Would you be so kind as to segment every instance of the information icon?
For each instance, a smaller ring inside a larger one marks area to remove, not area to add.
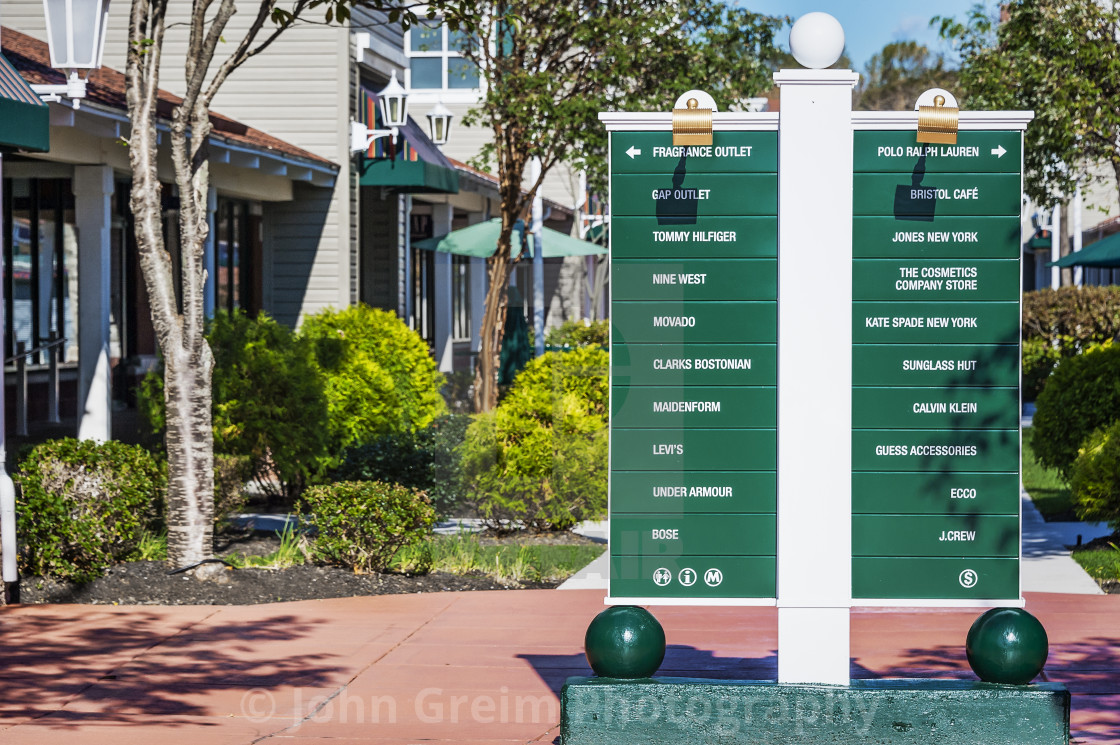
[[[959,574],[959,581],[960,585],[965,588],[972,588],[978,583],[978,575],[974,570],[966,569]]]
[[[723,580],[723,576],[721,570],[715,568],[711,568],[706,571],[704,576],[704,580],[707,585],[711,587],[715,587],[721,584]]]
[[[686,568],[679,571],[678,578],[679,582],[684,586],[689,587],[696,583],[697,579],[697,575],[696,571],[690,568]]]
[[[662,567],[655,570],[653,574],[653,580],[657,586],[667,586],[672,580],[672,573],[666,568]]]

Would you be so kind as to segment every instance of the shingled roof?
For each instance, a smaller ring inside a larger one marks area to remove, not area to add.
[[[30,84],[60,84],[66,82],[64,73],[51,67],[48,43],[3,26],[0,32],[3,54]],[[212,111],[210,117],[213,128],[212,137],[273,152],[279,155],[305,160],[321,166],[329,166],[337,170],[338,164],[275,137]],[[103,67],[92,72],[88,77],[86,102],[127,113],[125,75],[111,68]],[[160,88],[158,94],[157,113],[169,121],[174,106],[182,101],[182,98]]]

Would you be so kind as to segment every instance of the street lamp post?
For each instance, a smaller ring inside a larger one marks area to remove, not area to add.
[[[374,141],[382,137],[392,137],[395,141],[400,129],[407,122],[407,92],[398,81],[394,70],[388,85],[377,94],[381,111],[383,124],[388,129],[372,129],[360,122],[351,121],[351,150],[355,152],[366,152]]]

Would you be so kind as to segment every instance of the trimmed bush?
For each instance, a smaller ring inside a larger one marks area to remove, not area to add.
[[[584,321],[571,320],[563,322],[560,326],[550,329],[546,334],[546,345],[558,347],[569,347],[598,346],[606,348],[609,344],[609,321],[605,320],[595,321]]]
[[[474,417],[460,451],[463,481],[480,515],[495,527],[509,527],[511,523],[521,523],[537,530],[568,528],[580,521],[600,516],[606,509],[608,353],[596,347],[586,347],[568,352],[550,352],[533,361],[518,375],[505,399],[494,411]]]
[[[93,579],[114,562],[132,558],[145,531],[159,532],[166,485],[165,467],[143,448],[112,441],[101,443],[66,438],[43,443],[33,448],[20,465],[15,479],[20,487],[17,504],[20,536],[22,541],[21,566],[26,573],[85,582]]]
[[[462,415],[444,415],[435,420],[429,427],[416,433],[402,433],[385,435],[365,444],[349,448],[344,452],[341,464],[330,473],[334,481],[382,481],[425,491],[440,516],[454,515],[460,505],[459,463],[456,450],[464,439],[471,417]]]
[[[360,482],[342,482],[311,487],[304,492],[299,503],[299,512],[308,514],[317,531],[312,547],[315,556],[330,563],[346,566],[358,571],[381,571],[399,549],[418,543],[427,537],[435,520],[435,513],[425,493],[406,487],[374,481]]]
[[[314,361],[311,345],[261,311],[254,319],[239,310],[231,314],[220,310],[211,321],[207,336],[216,361],[212,381],[214,454],[245,459],[248,476],[267,495],[276,499],[292,499],[329,463],[327,408],[323,380]],[[162,374],[152,372],[145,378],[141,391],[141,406],[156,432],[166,427]]]
[[[1070,469],[1084,440],[1096,429],[1110,425],[1120,417],[1120,344],[1108,344],[1093,346],[1080,355],[1061,360],[1037,399],[1032,441],[1037,460],[1045,466],[1059,469],[1067,479],[1070,475]]]
[[[1074,509],[1079,519],[1093,522],[1106,521],[1115,530],[1120,530],[1120,420],[1107,427],[1096,430],[1085,440],[1071,469],[1070,487],[1074,503]]]
[[[1078,287],[1066,286],[1057,290],[1045,289],[1024,293],[1022,309],[1023,323],[1023,339],[1041,338],[1053,341],[1068,337],[1071,346],[1082,348],[1092,343],[1099,343],[1115,337],[1120,331],[1120,286],[1092,286]]]
[[[1022,340],[1022,396],[1024,401],[1035,401],[1045,385],[1049,377],[1062,357],[1062,350],[1056,347],[1047,339],[1036,337]]]
[[[444,380],[421,337],[390,312],[359,305],[341,311],[327,310],[306,319],[299,334],[314,347],[316,362],[324,377],[329,432],[334,453],[350,445],[366,442],[383,435],[418,431],[428,425],[447,408],[439,392]]]

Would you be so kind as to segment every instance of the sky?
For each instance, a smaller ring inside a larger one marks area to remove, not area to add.
[[[889,42],[911,39],[921,42],[935,52],[943,52],[952,59],[951,49],[940,41],[936,29],[929,27],[929,19],[938,15],[963,19],[977,0],[740,0],[736,4],[755,12],[771,15],[788,15],[795,19],[809,12],[821,11],[834,15],[844,28],[848,53],[855,70],[862,72],[869,58]],[[788,50],[788,27],[780,34],[780,45]],[[985,1],[985,5],[994,7],[996,3]]]

